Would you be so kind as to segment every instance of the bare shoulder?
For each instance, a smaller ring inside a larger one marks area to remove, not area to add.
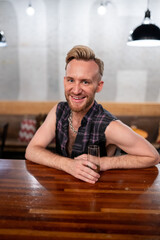
[[[132,132],[131,128],[129,127],[125,124],[119,120],[114,120],[116,121],[112,121],[108,126],[105,131],[105,134],[109,135],[112,134],[116,134],[116,135],[125,131],[125,132],[127,131]]]
[[[107,145],[112,144],[116,145],[127,153],[135,155],[142,155],[154,157],[158,158],[158,153],[154,147],[143,137],[136,133],[129,127],[120,121],[118,120],[111,122],[107,128],[106,129],[105,134],[107,141]]]
[[[50,111],[47,116],[45,120],[38,130],[37,131],[31,141],[29,145],[38,145],[44,147],[45,147],[55,138],[56,124],[56,113],[57,105],[55,105]]]
[[[133,144],[134,141],[136,141],[141,138],[139,135],[135,134],[135,132],[128,126],[119,120],[115,120],[117,121],[112,121],[106,129],[105,132],[106,137],[108,141],[108,143],[117,144],[124,142],[131,143]]]
[[[54,105],[54,106],[49,112],[47,116],[47,117],[51,118],[49,117],[56,117],[56,113],[57,107],[58,104]]]
[[[43,124],[42,123],[42,127],[46,126],[47,125],[52,125],[52,126],[56,124],[56,117],[57,103],[49,112],[47,115],[47,116]]]

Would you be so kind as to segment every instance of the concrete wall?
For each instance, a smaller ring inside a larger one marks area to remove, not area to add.
[[[128,36],[130,30],[134,28],[142,22],[146,8],[147,0],[138,1],[120,0],[112,0],[112,3],[108,7],[106,15],[100,17],[97,13],[97,7],[101,0],[32,0],[32,4],[35,9],[35,15],[31,17],[27,15],[25,11],[28,3],[26,0],[0,0],[0,29],[4,30],[7,39],[8,47],[4,48],[0,48],[0,100],[29,100],[33,101],[56,100],[64,100],[63,80],[65,61],[65,56],[69,49],[78,44],[84,44],[93,48],[97,56],[103,59],[105,64],[104,80],[105,84],[101,93],[97,94],[97,100],[104,101],[137,102],[148,102],[146,101],[160,102],[160,70],[159,66],[160,58],[160,47],[152,48],[142,48],[128,47],[126,43]],[[153,21],[160,26],[160,13],[159,15],[160,4],[159,0],[150,1],[150,7]]]

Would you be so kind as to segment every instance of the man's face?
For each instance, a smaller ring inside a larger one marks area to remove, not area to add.
[[[101,91],[101,90],[103,86],[103,82],[99,80],[100,78],[99,69],[97,64],[92,60],[88,61],[80,60],[73,59],[67,66],[66,72],[66,76],[64,78],[64,82],[65,96],[68,103],[72,111],[78,112],[85,111],[87,112],[90,107],[91,107],[94,101],[95,93]]]

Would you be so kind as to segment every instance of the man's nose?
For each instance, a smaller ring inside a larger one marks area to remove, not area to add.
[[[73,92],[74,94],[78,94],[81,93],[82,89],[81,88],[80,83],[75,83],[73,88]]]

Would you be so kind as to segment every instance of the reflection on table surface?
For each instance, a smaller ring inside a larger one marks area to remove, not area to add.
[[[100,181],[93,185],[83,182],[64,172],[23,160],[4,160],[0,159],[0,239],[37,239],[35,240],[44,239],[74,239],[78,240],[85,239],[120,239],[124,240],[137,239],[160,239],[160,182],[159,165],[151,168],[126,170],[111,170],[101,173]]]

